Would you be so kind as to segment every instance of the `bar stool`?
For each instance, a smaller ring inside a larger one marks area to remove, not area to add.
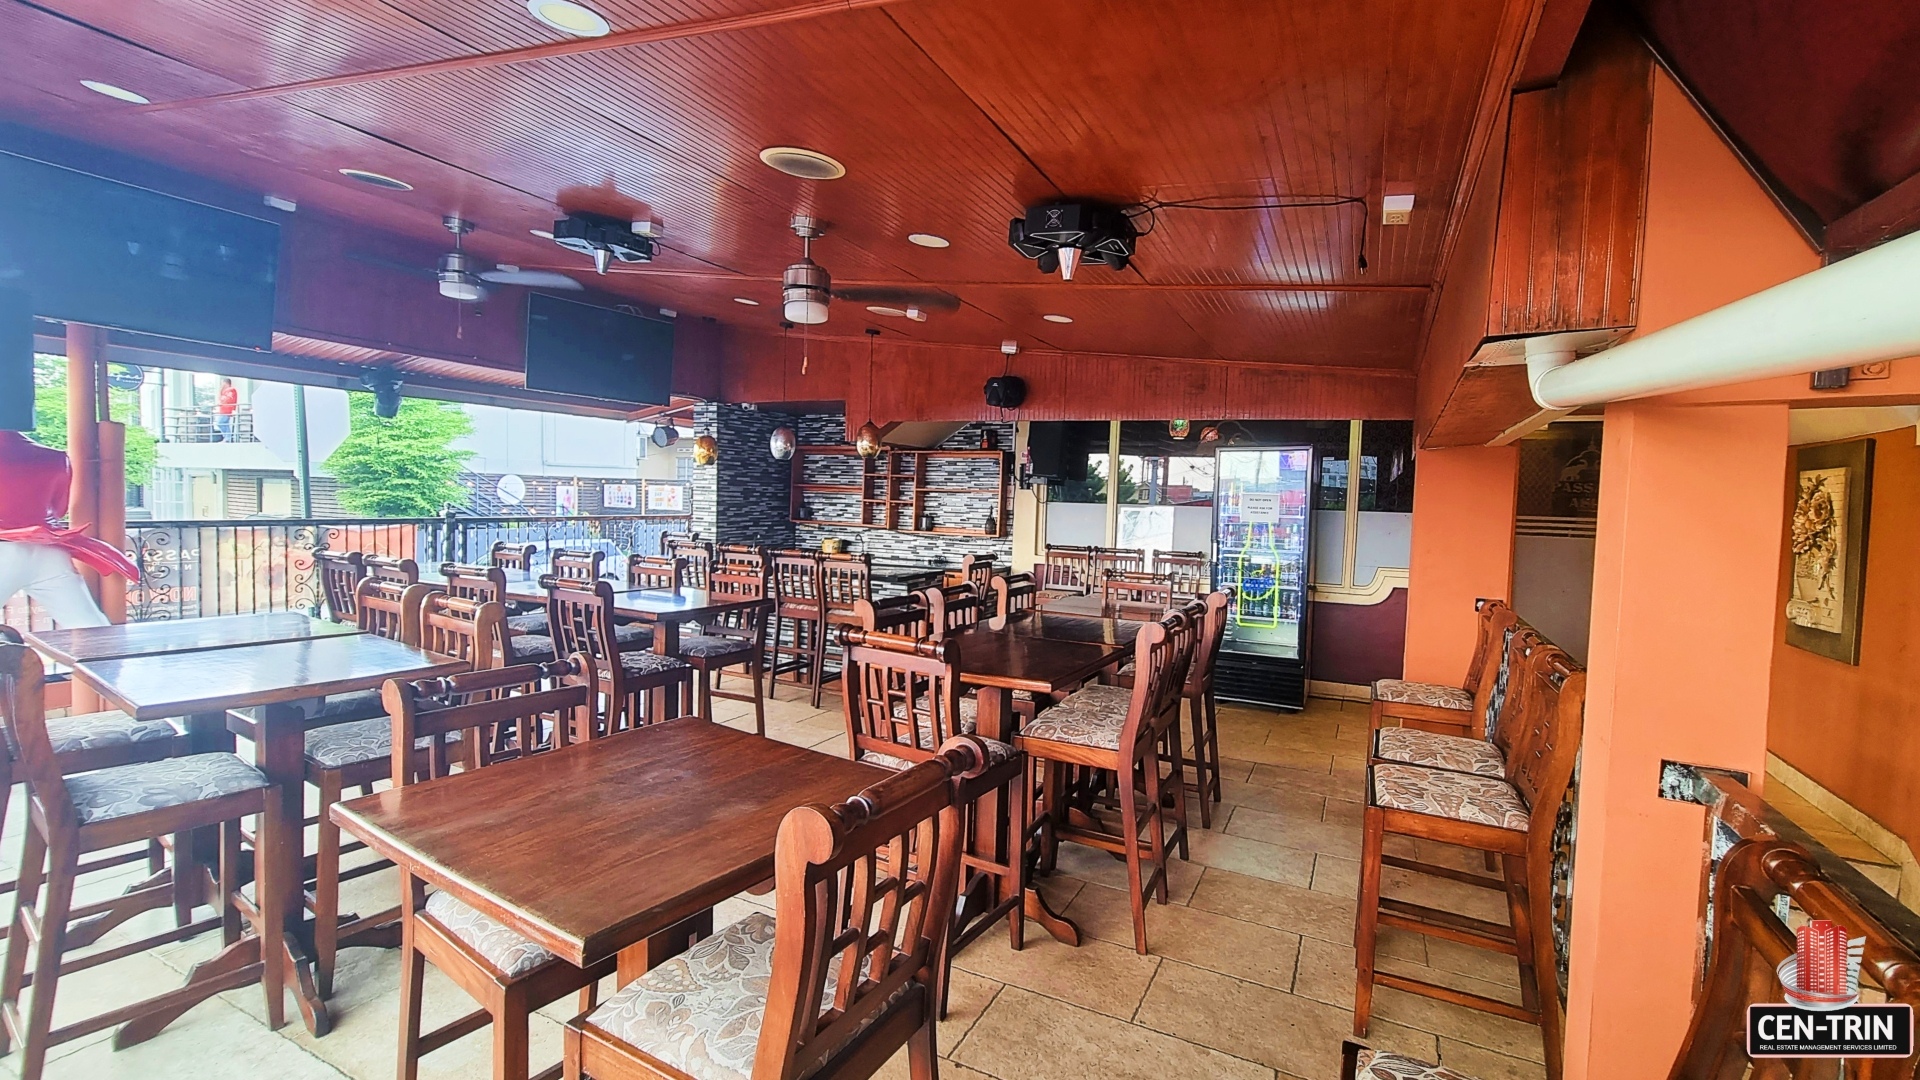
[[[821,675],[821,656],[824,650],[825,614],[821,594],[821,561],[817,552],[787,550],[775,552],[769,559],[775,604],[773,632],[769,638],[773,659],[769,674],[776,682],[783,675],[792,673],[798,682],[803,672],[806,681],[817,684]]]
[[[1223,641],[1231,598],[1229,591],[1223,590],[1202,596],[1199,638],[1182,692],[1193,733],[1193,755],[1188,758],[1184,739],[1179,743],[1180,763],[1183,776],[1188,765],[1194,769],[1195,782],[1189,786],[1198,799],[1201,828],[1211,829],[1211,807],[1222,800],[1221,765],[1217,731],[1217,703],[1215,693],[1215,666]],[[1116,675],[1116,685],[1131,689],[1134,679],[1134,667],[1130,662]]]
[[[697,672],[699,716],[709,721],[713,720],[712,701],[714,697],[753,702],[757,735],[765,735],[764,684],[766,621],[773,603],[767,598],[767,579],[763,561],[756,565],[738,557],[716,565],[710,573],[709,595],[716,599],[743,599],[759,601],[752,606],[731,611],[708,622],[701,634],[681,635],[679,656]],[[744,666],[753,688],[750,694],[729,693],[716,688],[722,673],[727,668]]]
[[[593,670],[585,673],[597,695],[596,708],[599,724],[595,732],[578,734],[579,739],[626,730],[650,722],[692,712],[693,669],[684,660],[650,651],[622,650],[617,645],[612,584],[599,580],[588,586],[560,581],[548,576],[540,582],[548,591],[556,651],[563,656],[584,655]],[[651,706],[655,691],[663,709]]]
[[[1475,646],[1461,686],[1392,679],[1377,680],[1371,687],[1370,726],[1375,732],[1385,728],[1387,719],[1396,720],[1400,726],[1459,736],[1483,735],[1486,729],[1488,701],[1503,691],[1506,654],[1504,649],[1519,618],[1505,602],[1495,599],[1482,599],[1475,602],[1478,616]]]
[[[870,557],[862,553],[826,555],[821,560],[821,590],[824,630],[818,639],[817,663],[823,676],[815,681],[812,704],[816,709],[820,707],[824,687],[826,666],[830,654],[838,654],[841,650],[837,630],[859,626],[859,621],[854,609],[857,603],[871,598]]]
[[[4,973],[0,975],[0,1052],[19,1046],[23,1080],[40,1080],[50,1047],[160,1011],[176,1012],[235,985],[233,980],[213,979],[56,1028],[51,1025],[61,976],[184,939],[188,934],[180,928],[71,960],[64,959],[81,854],[207,829],[219,830],[218,921],[228,945],[240,940],[241,916],[233,898],[240,884],[241,818],[256,814],[274,823],[278,802],[265,775],[232,753],[196,754],[63,776],[49,739],[43,697],[44,669],[38,655],[24,645],[0,642],[0,711],[18,747],[28,782],[29,815],[15,908],[8,927]],[[283,993],[279,912],[267,909],[260,920],[263,988],[271,1004]],[[264,881],[260,896],[277,896],[276,883]]]

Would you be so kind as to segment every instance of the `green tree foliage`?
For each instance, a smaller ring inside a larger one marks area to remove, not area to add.
[[[350,432],[340,446],[326,459],[325,467],[339,482],[338,501],[352,514],[371,517],[419,517],[439,514],[446,503],[463,503],[468,493],[455,482],[470,454],[451,445],[472,431],[471,419],[454,404],[405,398],[395,419],[376,418],[372,394],[356,392],[350,395]]]
[[[1101,455],[1090,461],[1087,477],[1084,481],[1069,481],[1053,485],[1048,501],[1079,503],[1105,503],[1107,498],[1106,477],[1101,470],[1106,456]],[[1122,503],[1134,503],[1138,496],[1138,485],[1130,465],[1123,459],[1120,465],[1118,501]]]
[[[34,361],[35,395],[35,427],[31,437],[41,445],[60,450],[67,449],[67,361],[60,356],[36,355]],[[156,436],[140,424],[138,391],[111,389],[109,397],[113,418],[126,425],[126,481],[128,485],[143,486],[149,483],[157,459]]]

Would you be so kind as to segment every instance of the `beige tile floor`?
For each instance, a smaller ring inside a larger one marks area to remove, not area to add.
[[[1170,905],[1149,908],[1150,957],[1134,954],[1122,863],[1069,845],[1044,890],[1087,934],[1080,949],[1062,947],[1030,924],[1024,951],[1012,952],[1003,933],[986,934],[956,959],[950,1015],[940,1028],[941,1073],[960,1080],[1071,1080],[1138,1077],[1329,1078],[1337,1075],[1338,1046],[1351,1029],[1354,901],[1360,843],[1360,793],[1366,713],[1361,704],[1317,700],[1299,715],[1236,707],[1221,708],[1226,797],[1211,831],[1194,830],[1191,861],[1173,865]],[[116,1052],[106,1032],[56,1048],[47,1075],[55,1079],[391,1078],[395,1066],[398,966],[392,951],[360,949],[343,953],[329,1036],[314,1040],[297,1022],[276,1033],[264,1027],[261,992],[249,987],[204,1003],[149,1043]],[[1542,1077],[1540,1039],[1529,1026],[1385,989],[1379,990],[1371,1041],[1489,1080]],[[62,981],[56,1024],[165,989],[215,946],[203,938],[111,964]],[[1517,975],[1511,960],[1455,944],[1387,931],[1382,967],[1517,1001]],[[837,698],[816,712],[794,688],[782,688],[769,709],[768,735],[829,753],[845,752]],[[489,1036],[484,1031],[423,1059],[422,1080],[488,1075]],[[1460,886],[1413,888],[1389,872],[1388,891],[1499,920],[1498,897]],[[534,1018],[535,1068],[560,1057],[560,1024],[574,1008],[569,1000]],[[345,906],[370,911],[393,902],[394,877],[387,871],[347,883]],[[430,1026],[470,1008],[462,992],[430,971],[425,1004]],[[84,896],[108,895],[139,877],[133,871],[85,883]],[[3,849],[8,874],[20,847],[17,797]],[[749,706],[722,702],[722,721],[751,728]],[[750,901],[741,897],[718,914],[736,918]],[[905,1077],[904,1056],[882,1074]],[[17,1054],[0,1065],[17,1073]]]

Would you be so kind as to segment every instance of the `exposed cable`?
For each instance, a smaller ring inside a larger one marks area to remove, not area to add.
[[[1214,196],[1183,200],[1151,199],[1121,210],[1130,219],[1147,218],[1147,228],[1137,231],[1138,236],[1150,235],[1157,225],[1157,212],[1161,210],[1188,210],[1218,212],[1244,212],[1266,210],[1329,208],[1351,205],[1360,209],[1361,219],[1357,257],[1357,269],[1364,274],[1367,270],[1366,249],[1368,200],[1363,196],[1316,194],[1232,202],[1221,201],[1242,198],[1238,196]]]

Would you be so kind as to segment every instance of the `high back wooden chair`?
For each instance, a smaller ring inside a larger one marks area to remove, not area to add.
[[[557,549],[552,552],[549,567],[549,575],[560,581],[589,584],[601,580],[604,574],[605,553],[599,550],[579,551]]]
[[[445,582],[439,587],[449,595],[484,602],[506,603],[506,573],[504,568],[497,565],[483,566],[445,562],[438,567]]]
[[[775,606],[775,620],[770,642],[773,661],[769,674],[776,681],[785,674],[796,680],[818,685],[824,662],[826,626],[822,592],[821,559],[816,551],[777,551],[769,558]]]
[[[851,629],[846,634],[844,700],[851,759],[901,770],[933,757],[954,735],[975,735],[975,702],[961,692],[958,642]],[[1023,943],[1026,880],[1023,838],[1027,833],[1027,805],[1022,798],[1026,758],[1007,743],[982,738],[989,759],[984,773],[962,785],[958,798],[966,817],[965,895],[986,895],[983,904],[972,904],[953,922],[940,954],[938,1013],[945,1015],[951,958],[1002,918],[1008,919],[1009,938],[1016,951]],[[979,799],[995,791],[1006,798],[1005,833],[995,836],[993,818],[980,816]]]
[[[763,559],[722,561],[713,566],[708,587],[709,595],[716,600],[756,600],[752,606],[734,609],[708,621],[700,634],[683,634],[679,639],[679,656],[695,670],[697,680],[698,716],[712,721],[714,697],[753,703],[757,734],[765,735],[765,685],[766,628],[772,607]],[[720,680],[725,669],[745,667],[752,691],[746,694],[720,690]]]
[[[997,576],[992,579],[990,587],[992,597],[990,626],[996,630],[1004,630],[1015,619],[1025,616],[1036,607],[1039,595],[1039,588],[1032,574],[1021,573]]]
[[[1209,561],[1206,553],[1197,551],[1174,551],[1155,551],[1152,560],[1151,573],[1169,582],[1177,598],[1188,598],[1205,595],[1210,590]]]
[[[1100,580],[1113,573],[1136,574],[1145,572],[1145,553],[1143,549],[1097,548],[1092,548],[1092,567],[1096,580]]]
[[[1104,575],[1101,585],[1103,606],[1114,608],[1133,608],[1142,611],[1163,611],[1175,605],[1175,594],[1172,582],[1166,578],[1140,572],[1110,571]]]
[[[336,623],[347,623],[356,621],[355,596],[359,582],[366,574],[362,553],[355,551],[342,552],[316,551],[314,557],[318,568],[322,594],[331,620]]]
[[[924,593],[908,593],[901,596],[865,601],[856,604],[855,611],[861,629],[898,635],[914,639],[932,637],[930,613]]]
[[[355,602],[357,624],[363,632],[411,645],[417,644],[419,636],[417,621],[420,601],[433,588],[417,584],[406,585],[369,574],[357,587]]]
[[[923,592],[928,610],[932,637],[941,638],[977,624],[982,618],[982,599],[976,587],[968,582],[961,584],[931,587]]]
[[[757,1080],[796,1080],[811,1076],[856,1080],[875,1074],[904,1044],[910,1078],[928,1080],[936,1076],[935,1011],[937,960],[954,907],[960,873],[962,821],[952,788],[984,767],[984,750],[962,738],[942,748],[942,754],[887,779],[834,807],[804,806],[787,813],[775,844],[775,915],[751,914],[628,984],[598,1008],[566,1025],[567,1075],[607,1080],[679,1080],[691,1076],[739,1076]],[[690,1003],[686,985],[704,988]]]
[[[1539,1025],[1550,1079],[1561,1075],[1562,1027],[1551,932],[1553,832],[1579,750],[1586,675],[1560,648],[1536,641],[1509,679],[1521,717],[1505,779],[1400,763],[1376,762],[1369,766],[1356,937],[1357,975],[1355,1035],[1366,1035],[1376,984]],[[1384,923],[1401,930],[1439,937],[1516,957],[1522,1002],[1516,1005],[1376,968],[1378,928]],[[1441,878],[1505,894],[1509,921],[1504,925],[1380,896],[1385,867]],[[1480,875],[1386,853],[1389,837],[1432,841],[1491,854],[1500,862],[1498,875]]]
[[[1524,715],[1519,695],[1508,691],[1513,675],[1542,640],[1533,628],[1521,621],[1510,621],[1494,651],[1501,659],[1487,664],[1489,671],[1476,694],[1472,728],[1476,734],[1450,735],[1407,723],[1375,729],[1371,737],[1371,760],[1378,762],[1396,762],[1507,779],[1507,764],[1515,748]]]
[[[506,570],[512,570],[524,573],[531,569],[533,556],[537,549],[537,544],[517,544],[503,540],[493,543],[489,552],[491,566]]]
[[[696,544],[700,542],[700,536],[698,532],[678,533],[669,532],[661,534],[658,554],[665,556],[671,556],[676,545]]]
[[[964,582],[974,585],[981,595],[986,595],[991,589],[991,583],[995,575],[995,561],[993,556],[970,554],[963,557],[960,572],[960,579]]]
[[[683,660],[646,650],[622,650],[616,633],[612,583],[602,580],[588,585],[544,576],[540,582],[548,591],[552,633],[557,655],[587,657],[592,686],[597,694],[595,734],[612,733],[691,711],[692,668]]]
[[[767,551],[758,545],[742,544],[718,545],[714,550],[713,565],[717,568],[724,568],[735,574],[743,573],[765,575],[767,571]]]
[[[1192,755],[1188,757],[1186,740],[1180,741],[1181,773],[1192,768],[1194,779],[1188,788],[1196,795],[1201,828],[1211,829],[1212,805],[1222,800],[1222,766],[1218,743],[1214,669],[1223,642],[1231,596],[1227,590],[1204,595],[1188,605],[1187,612],[1196,620],[1198,637],[1181,695],[1186,704],[1192,738]],[[1115,682],[1120,686],[1132,686],[1133,668],[1123,668]]]
[[[830,660],[837,673],[840,648],[837,630],[860,625],[855,608],[860,601],[872,598],[870,557],[864,553],[825,554],[821,558],[821,588],[825,627],[821,640],[821,670],[824,676],[814,683],[812,703],[816,709],[820,706]]]
[[[529,1076],[528,1024],[531,1012],[577,991],[583,1011],[594,1007],[597,981],[614,971],[615,959],[581,970],[518,935],[445,891],[429,892],[425,881],[409,876],[402,880],[399,1076],[416,1077],[420,1058],[491,1022],[494,1078]],[[389,681],[384,689],[396,749],[424,744],[432,749],[424,754],[395,751],[389,763],[394,786],[406,786],[431,777],[445,777],[454,767],[479,768],[493,763],[487,756],[453,752],[455,747],[481,747],[497,741],[490,734],[504,728],[528,733],[551,728],[554,746],[565,746],[569,730],[590,730],[591,688],[574,682],[570,663],[526,665],[414,682]],[[425,1034],[421,1031],[425,966],[428,961],[479,1002],[480,1009]]]
[[[1084,546],[1050,545],[1046,547],[1039,570],[1041,590],[1051,595],[1085,594],[1096,581],[1093,569],[1093,548]]]
[[[1521,620],[1505,602],[1495,599],[1477,600],[1476,639],[1463,682],[1458,686],[1393,679],[1378,680],[1372,685],[1371,728],[1378,731],[1391,719],[1402,726],[1459,736],[1485,733],[1487,702],[1505,662],[1505,649],[1511,629]]]
[[[635,554],[628,557],[626,579],[628,589],[671,591],[678,594],[685,583],[686,563],[681,557],[646,556]]]
[[[368,577],[405,586],[409,586],[418,583],[419,573],[415,559],[367,555],[363,559],[363,566]]]
[[[1137,953],[1147,954],[1145,899],[1168,903],[1167,850],[1186,843],[1186,787],[1181,769],[1179,706],[1198,632],[1188,611],[1171,611],[1160,622],[1143,625],[1134,643],[1134,685],[1130,688],[1094,685],[1075,692],[1025,725],[1014,744],[1037,762],[1028,772],[1027,804],[1042,799],[1042,859],[1050,863],[1054,846],[1062,839],[1125,855]],[[1067,784],[1070,765],[1114,773],[1118,817],[1112,829],[1103,827],[1086,806],[1080,808],[1089,824],[1068,817]],[[1162,761],[1172,765],[1172,777],[1162,775]],[[1174,821],[1170,830],[1166,819],[1169,802]]]
[[[714,555],[712,545],[701,541],[688,539],[675,541],[666,545],[665,556],[682,560],[684,570],[683,575],[685,584],[691,588],[705,589],[709,587],[709,578]]]
[[[265,775],[232,753],[194,754],[64,776],[49,735],[44,698],[45,671],[38,654],[24,645],[0,640],[0,716],[26,778],[29,806],[14,909],[8,924],[4,969],[0,976],[0,1052],[18,1046],[22,1078],[40,1080],[50,1048],[106,1028],[157,1014],[172,1016],[236,983],[230,980],[206,980],[54,1028],[54,1009],[61,976],[182,940],[188,932],[176,928],[68,961],[69,926],[113,910],[113,902],[74,906],[74,892],[83,854],[176,837],[176,871],[188,875],[193,830],[215,829],[219,837],[219,872],[213,900],[216,918],[198,930],[220,926],[225,944],[239,941],[242,915],[234,897],[241,884],[241,827],[243,818],[263,814],[273,824],[280,804]],[[265,900],[256,928],[266,960],[261,976],[272,1019],[283,1016],[282,914],[276,907],[283,883],[271,880],[272,864],[263,861],[259,896]]]

